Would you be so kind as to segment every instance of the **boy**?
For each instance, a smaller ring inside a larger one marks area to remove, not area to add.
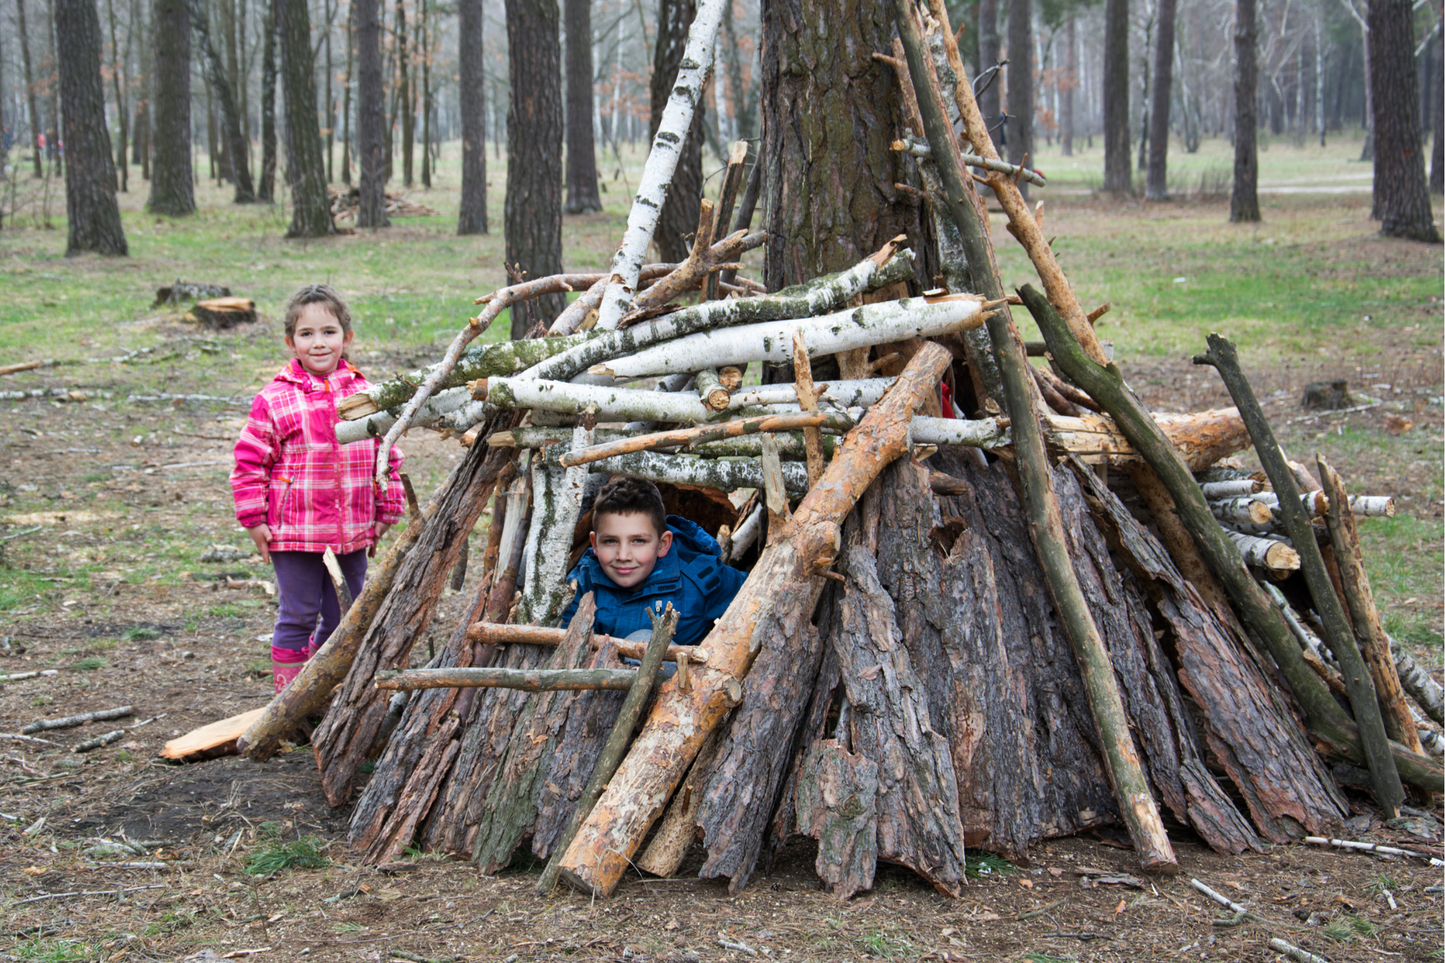
[[[561,617],[561,626],[569,625],[581,596],[593,591],[597,608],[593,631],[620,639],[642,632],[641,638],[651,638],[650,607],[660,616],[670,601],[680,618],[673,645],[698,645],[707,635],[744,583],[747,574],[720,563],[718,542],[693,522],[678,516],[667,516],[657,487],[651,482],[616,475],[601,488],[594,503],[591,546],[567,578],[577,584],[576,596]]]

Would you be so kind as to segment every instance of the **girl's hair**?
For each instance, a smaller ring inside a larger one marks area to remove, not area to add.
[[[311,284],[303,287],[293,294],[286,305],[284,321],[284,332],[287,339],[293,338],[297,321],[304,307],[313,304],[320,304],[326,307],[341,326],[344,333],[349,334],[352,330],[352,319],[347,304],[333,288],[325,284]]]

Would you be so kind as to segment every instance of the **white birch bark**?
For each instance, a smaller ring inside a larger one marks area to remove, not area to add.
[[[726,420],[729,414],[716,412],[706,408],[694,392],[659,392],[651,390],[575,384],[563,381],[539,380],[518,377],[489,379],[486,405],[504,409],[536,409],[580,415],[590,407],[595,409],[597,419],[605,421],[654,421],[674,423],[695,423]]]
[[[1245,560],[1248,564],[1276,571],[1294,571],[1300,569],[1300,557],[1295,549],[1281,540],[1250,535],[1226,528],[1225,532],[1240,550]]]
[[[763,484],[762,466],[757,460],[729,460],[643,451],[603,459],[583,466],[595,472],[624,475],[662,483],[727,491],[762,488]],[[789,493],[802,494],[809,490],[806,466],[798,462],[783,462],[782,466],[785,488]],[[553,465],[561,453],[556,450],[560,445],[548,449],[546,460]]]
[[[583,492],[591,465],[564,469],[544,458],[537,458],[533,464],[533,509],[524,553],[526,578],[519,607],[514,621],[518,624],[552,624],[563,609],[569,589],[565,582],[575,529],[579,518]],[[571,448],[578,451],[593,444],[593,430],[579,426],[573,430]]]
[[[751,298],[712,301],[685,308],[655,320],[619,330],[608,331],[528,369],[521,376],[557,380],[569,380],[594,365],[613,358],[634,353],[646,347],[701,331],[781,319],[808,317],[835,310],[854,297],[866,291],[913,279],[913,251],[903,248],[880,266],[869,257],[846,271],[820,277],[773,294]]]
[[[597,327],[606,330],[614,330],[630,306],[637,288],[640,271],[652,239],[673,176],[714,56],[717,35],[726,0],[700,0],[669,100],[663,112],[629,217],[622,244],[614,256],[611,278],[603,295]]]
[[[1259,481],[1247,478],[1224,481],[1207,482],[1201,483],[1201,490],[1207,500],[1231,498],[1252,495],[1258,493],[1262,487]]]
[[[999,419],[965,420],[915,416],[910,424],[910,445],[925,444],[939,446],[951,446],[993,449],[1012,445],[1011,430],[1001,425]]]
[[[930,303],[919,297],[872,304],[819,317],[782,320],[696,333],[594,366],[588,373],[622,379],[646,377],[747,362],[791,362],[794,334],[802,332],[811,359],[843,351],[913,338],[933,338],[983,325],[982,297],[960,296],[949,300]]]
[[[464,386],[439,392],[427,400],[417,411],[410,422],[412,427],[434,426],[443,416],[460,410],[471,402],[470,391]],[[379,438],[385,436],[399,419],[389,411],[380,411],[357,420],[338,422],[336,429],[338,443],[346,444],[371,438]]]
[[[858,407],[870,407],[878,402],[884,393],[895,381],[891,378],[868,379],[825,382],[826,389],[818,398],[819,404],[845,408]],[[792,384],[758,386],[742,389],[732,395],[729,400],[728,409],[735,410],[749,407],[783,405],[796,403],[796,391]]]

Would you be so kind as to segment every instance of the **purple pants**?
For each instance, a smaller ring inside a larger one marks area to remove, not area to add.
[[[335,589],[323,562],[323,553],[294,551],[272,551],[271,557],[278,587],[279,609],[272,640],[273,647],[300,652],[314,636],[316,648],[327,640],[340,621],[340,608]],[[337,556],[341,571],[353,598],[359,594],[364,582],[368,561],[365,549]]]

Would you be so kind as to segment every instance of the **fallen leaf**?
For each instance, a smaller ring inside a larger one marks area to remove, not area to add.
[[[1035,887],[1032,881],[1025,879],[1020,879],[1019,884],[1024,888],[1031,890]]]
[[[1414,427],[1414,423],[1409,419],[1397,414],[1388,414],[1385,420],[1385,429],[1387,433],[1393,436],[1398,436]]]
[[[1119,915],[1125,910],[1126,906],[1126,901],[1121,899],[1117,905],[1114,911],[1114,915]]]
[[[44,868],[37,866],[31,866],[24,869],[24,873],[34,876],[44,875],[46,871]]]
[[[1048,867],[1048,873],[1056,878],[1064,876],[1064,869],[1057,867]]]

